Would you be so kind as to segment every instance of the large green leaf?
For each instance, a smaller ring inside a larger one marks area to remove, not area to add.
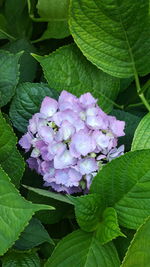
[[[91,92],[94,97],[98,98],[98,103],[104,110],[108,112],[112,109],[113,103],[117,96],[119,91],[119,79],[110,76],[98,69],[93,65],[89,62],[85,58],[77,47],[73,44],[66,46],[59,49],[48,56],[41,57],[37,55],[33,55],[40,63],[43,69],[45,78],[46,78],[50,86],[58,90],[59,91],[66,90],[78,96],[82,94],[87,92]]]
[[[69,0],[54,0],[56,1],[50,0],[38,0],[37,7],[39,15],[43,18],[48,21],[55,20],[63,19],[67,19],[68,14]]]
[[[42,210],[36,213],[35,217],[39,219],[43,224],[53,224],[57,223],[63,219],[68,217],[73,214],[73,206],[71,205],[68,206],[68,204],[64,202],[54,199],[52,196],[50,197],[43,195],[42,195],[38,193],[34,193],[34,191],[29,191],[27,197],[28,200],[34,203],[37,203],[50,205],[54,207],[55,209],[50,212],[48,211]],[[45,191],[47,190],[42,190]],[[49,193],[51,193],[50,191]]]
[[[25,81],[31,82],[34,80],[37,68],[37,63],[30,54],[32,51],[32,53],[36,51],[35,47],[27,40],[25,39],[20,39],[15,41],[14,41],[7,44],[3,47],[4,49],[9,51],[12,53],[16,53],[20,51],[24,51],[23,55],[21,57],[19,62],[20,64],[20,75],[19,82],[27,82]]]
[[[119,236],[121,236],[125,237],[125,236],[121,231],[119,227],[118,221],[117,214],[114,208],[110,207],[109,207],[105,209],[102,215],[102,218],[98,225],[97,229],[96,234],[97,239],[99,240],[101,244],[104,244],[114,239]]]
[[[77,221],[79,225],[84,231],[90,232],[95,231],[99,223],[101,214],[102,214],[103,208],[101,205],[101,200],[97,194],[89,194],[84,196],[78,197],[71,197],[73,196],[68,197],[72,200],[72,202],[75,206],[75,212]]]
[[[53,38],[57,39],[61,39],[66,37],[70,35],[70,33],[67,20],[65,19],[64,18],[61,22],[61,18],[59,22],[59,20],[57,21],[53,20],[55,21],[48,22],[47,27],[47,28],[39,39],[35,40],[34,43],[48,39]]]
[[[24,172],[25,167],[25,163],[23,158],[20,153],[16,148],[17,147],[13,147],[13,149],[11,153],[7,159],[5,160],[2,159],[0,163],[1,163],[1,165],[5,171],[9,176],[11,178],[11,182],[18,188],[20,187],[20,182]],[[3,159],[3,156],[2,157]]]
[[[98,193],[104,206],[109,207],[114,207],[117,212],[119,223],[123,226],[133,229],[137,229],[139,226],[150,213],[150,150],[140,150],[142,151],[129,152],[122,156],[112,161],[105,166],[98,174],[94,179],[91,188],[91,193]]]
[[[22,53],[12,54],[6,51],[1,50],[0,53],[0,95],[0,107],[1,107],[7,104],[15,93],[15,89],[19,79],[19,66],[18,62],[20,57]]]
[[[150,245],[150,217],[148,217],[148,218],[143,225],[140,226],[140,227],[137,231],[133,239],[125,257],[121,266],[122,267],[130,267],[134,266],[139,267],[149,267],[150,263],[150,255],[149,251]]]
[[[24,37],[30,38],[30,37],[32,33],[32,22],[28,15],[27,1],[25,0],[5,0],[5,8],[4,6],[5,15],[7,22],[7,28],[10,34],[15,37],[19,39],[22,38],[26,38]]]
[[[7,173],[11,179],[12,182],[18,187],[19,187],[21,177],[22,177],[24,170],[24,161],[16,147],[17,139],[13,131],[13,130],[2,116],[1,112],[0,115],[0,159],[0,163],[3,168]]]
[[[2,14],[0,14],[0,39],[14,39],[12,36],[11,37],[7,31],[7,22],[5,16]]]
[[[2,267],[35,267],[40,267],[41,265],[40,260],[37,253],[33,251],[22,252],[13,250],[9,252],[2,258]]]
[[[134,150],[149,149],[150,149],[150,113],[148,113],[141,121],[138,126],[135,132],[132,144],[132,148],[130,149]]]
[[[38,219],[34,218],[33,217],[29,223],[29,224],[21,234],[19,238],[15,243],[15,247],[20,250],[32,249],[34,247],[45,242],[47,242],[54,245],[54,243],[52,239],[50,237],[48,233],[42,224]]]
[[[0,221],[0,255],[3,255],[13,244],[18,238],[20,234],[24,229],[27,225],[33,214],[37,211],[43,209],[52,209],[52,207],[46,205],[34,204],[24,199],[15,188],[13,184],[12,185],[8,176],[3,170],[4,169],[0,168]]]
[[[77,221],[82,230],[89,232],[95,231],[95,236],[101,244],[104,244],[110,241],[118,236],[124,236],[121,232],[119,228],[116,212],[114,208],[107,208],[104,210],[101,200],[98,194],[87,194],[89,195],[78,197],[70,197],[75,206],[75,212]]]
[[[93,234],[84,232],[80,230],[77,230],[67,236],[59,242],[56,248],[49,259],[45,265],[45,267],[58,267],[56,266],[63,267],[78,266],[82,267],[86,266],[91,267],[97,266],[106,267],[119,267],[119,260],[116,249],[112,243],[109,243],[105,245],[100,245],[98,241],[96,239]]]
[[[11,104],[10,111],[10,116],[14,126],[21,132],[25,132],[27,129],[28,122],[32,115],[39,111],[41,103],[45,96],[49,96],[53,98],[54,98],[58,97],[54,90],[49,88],[46,84],[41,83],[21,83],[23,84],[19,84],[16,90],[16,95],[15,95]]]
[[[40,20],[47,21],[48,21],[48,24],[47,29],[44,33],[40,38],[39,40],[42,40],[52,38],[63,38],[69,35],[70,33],[69,31],[68,18],[69,0],[54,0],[56,1],[50,0],[38,0],[37,6],[38,12],[41,18]]]
[[[24,187],[42,196],[43,196],[55,199],[56,200],[70,204],[72,204],[72,200],[71,202],[68,197],[62,194],[56,193],[46,190],[38,188],[31,187],[29,186],[23,185]]]
[[[139,74],[144,75],[150,72],[150,55],[149,20],[149,0],[141,0],[137,1],[125,0],[103,0],[101,1],[97,0],[71,0],[70,29],[75,41],[84,54],[91,62],[104,71],[114,76],[124,78]]]

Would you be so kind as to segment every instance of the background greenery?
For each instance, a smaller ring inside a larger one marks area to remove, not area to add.
[[[92,266],[111,267],[149,266],[150,228],[150,116],[150,49],[149,0],[132,1],[128,0],[54,0],[0,0],[0,105],[1,109],[0,118],[0,247],[1,265],[5,267],[25,266],[36,267],[42,266],[49,267]],[[61,90],[66,90],[78,96],[86,92],[91,92],[98,101],[99,106],[106,112],[126,122],[125,137],[120,138],[119,145],[125,144],[125,155],[107,164],[95,177],[88,195],[80,196],[65,196],[45,190],[42,185],[42,178],[28,168],[25,163],[26,157],[17,144],[18,140],[27,129],[28,121],[34,113],[38,112],[42,100],[46,95],[57,99]]]

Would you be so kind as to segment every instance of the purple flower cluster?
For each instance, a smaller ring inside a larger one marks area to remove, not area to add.
[[[78,192],[86,191],[90,188],[91,181],[103,164],[123,154],[124,146],[117,148],[116,149],[118,137],[123,136],[125,123],[116,119],[115,117],[108,115],[101,110],[96,103],[98,101],[89,93],[83,94],[79,98],[63,90],[57,101],[49,97],[45,97],[41,105],[40,113],[36,113],[29,121],[28,132],[20,139],[19,143],[25,150],[27,153],[31,149],[31,156],[27,161],[31,169],[35,169],[38,173],[42,175],[45,182],[44,185],[58,192],[64,192],[70,194]]]

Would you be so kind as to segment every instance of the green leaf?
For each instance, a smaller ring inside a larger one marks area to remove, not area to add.
[[[46,30],[43,34],[38,41],[45,40],[45,39],[54,38],[59,39],[64,38],[70,35],[69,27],[68,22],[68,16],[69,4],[69,0],[54,0],[56,1],[50,0],[39,0],[37,6],[39,14],[44,20],[48,21],[47,29]]]
[[[69,203],[67,204],[72,204],[72,200],[71,202],[68,197],[62,194],[51,192],[50,191],[38,188],[30,187],[31,186],[22,185],[29,190],[30,190],[42,196],[49,197],[62,202]]]
[[[19,79],[19,66],[18,62],[20,57],[22,53],[12,54],[6,51],[1,50],[0,53],[0,74],[1,72],[0,81],[0,107],[1,107],[7,104],[15,93],[15,89]]]
[[[134,150],[149,149],[150,149],[150,113],[148,113],[141,121],[138,126],[135,132],[132,144],[132,148],[130,149]]]
[[[33,192],[34,191],[29,191],[27,197],[28,200],[34,203],[46,204],[54,207],[56,209],[54,210],[48,211],[42,210],[37,212],[35,216],[37,218],[44,224],[53,224],[57,223],[65,218],[67,218],[71,215],[73,214],[73,206],[71,205],[68,206],[68,204],[64,202],[62,202],[53,198],[44,196]],[[65,222],[66,224],[66,221]]]
[[[33,20],[38,22],[39,21],[44,22],[44,21],[48,22],[47,28],[41,37],[35,42],[40,41],[47,39],[52,38],[60,39],[69,36],[70,34],[68,22],[68,16],[69,4],[69,0],[54,0],[56,1],[50,0],[38,0],[37,7],[38,12],[40,16],[40,18],[35,18],[34,15],[31,15],[31,16]],[[32,3],[28,3],[29,9],[30,9]]]
[[[105,207],[114,207],[117,212],[118,219],[120,224],[125,227],[132,229],[137,229],[139,226],[150,213],[150,150],[140,150],[142,151],[129,152],[122,156],[112,161],[105,166],[99,172],[97,176],[95,177],[91,186],[91,193],[97,193],[101,199],[102,203]]]
[[[150,71],[150,49],[149,26],[149,0],[144,0],[136,1],[126,0],[122,1],[110,0],[101,1],[97,0],[72,0],[71,3],[70,26],[70,30],[78,46],[86,57],[99,68],[107,73],[116,77],[125,78],[130,77],[137,74],[144,75],[148,74]]]
[[[121,137],[118,141],[118,145],[120,145],[124,144],[125,146],[125,150],[128,151],[131,149],[131,145],[135,131],[141,119],[142,118],[138,116],[122,110],[116,110],[114,109],[111,113],[111,115],[116,116],[116,119],[125,121],[125,136]]]
[[[59,22],[59,20],[57,21],[53,20],[55,21],[48,22],[47,27],[47,28],[39,39],[35,40],[34,43],[48,39],[53,38],[57,39],[61,39],[66,37],[70,35],[70,33],[67,20],[61,21],[61,18]]]
[[[134,230],[129,229],[125,228],[123,228],[123,231],[126,236],[126,238],[122,237],[119,237],[114,240],[114,244],[117,250],[119,257],[121,261],[122,262],[127,251],[131,241],[133,238],[136,231]]]
[[[25,252],[21,252],[13,250],[9,252],[2,258],[2,266],[5,267],[36,267],[40,267],[41,265],[40,260],[36,252],[32,251]]]
[[[37,219],[36,218],[32,218],[28,225],[23,232],[19,238],[20,239],[15,242],[15,247],[20,250],[32,249],[33,248],[45,242],[47,242],[54,245],[54,243],[52,239],[50,237],[48,233],[45,229],[41,222]]]
[[[4,169],[0,168],[0,221],[0,255],[3,255],[13,244],[18,238],[20,234],[24,229],[27,226],[28,222],[36,211],[43,209],[52,209],[52,207],[44,205],[37,204],[33,204],[22,197],[21,197],[19,193],[15,188],[13,184],[12,185],[8,176],[3,170]]]
[[[119,267],[119,260],[116,249],[115,248],[112,242],[105,245],[100,245],[98,241],[94,236],[93,234],[84,232],[80,230],[76,230],[78,231],[73,232],[61,240],[58,244],[52,255],[49,259],[45,265],[45,267],[50,267],[48,266],[55,267],[57,266],[62,267],[78,266],[82,267],[86,266],[91,267],[97,266],[106,267]]]
[[[21,177],[22,177],[24,170],[25,166],[24,161],[16,147],[17,139],[12,129],[9,124],[7,124],[5,119],[3,118],[1,112],[0,114],[0,126],[1,124],[0,131],[0,163],[3,168],[7,173],[11,179],[12,182],[18,187],[19,187]]]
[[[75,206],[75,212],[77,221],[79,225],[84,231],[91,232],[97,229],[97,227],[99,223],[101,214],[102,214],[103,208],[101,205],[101,200],[97,194],[89,194],[84,196],[78,197],[74,197],[70,196],[69,198]]]
[[[122,267],[130,267],[135,266],[140,267],[144,266],[145,267],[149,267],[150,259],[149,246],[150,248],[150,217],[148,217],[144,224],[140,226],[140,227],[137,231],[129,247],[126,255],[121,266]]]
[[[45,77],[51,87],[56,89],[59,91],[66,90],[77,96],[79,96],[84,93],[88,92],[92,93],[94,97],[98,98],[98,104],[107,112],[111,110],[115,100],[119,92],[120,83],[119,85],[119,79],[110,76],[106,74],[87,61],[78,48],[74,44],[70,44],[72,45],[65,46],[52,53],[48,56],[41,57],[37,55],[33,55],[40,63],[43,69]]]
[[[121,236],[125,237],[125,236],[121,231],[119,227],[117,216],[117,214],[114,208],[110,207],[109,207],[105,209],[102,215],[102,217],[101,221],[98,226],[96,233],[96,236],[98,240],[99,240],[101,244],[104,244],[108,242],[113,240],[114,239],[119,236]]]
[[[67,19],[68,15],[69,0],[54,0],[56,1],[50,0],[38,0],[37,7],[39,15],[43,18],[47,19],[47,21],[56,20],[56,21],[60,19]]]
[[[77,221],[82,230],[89,232],[95,231],[95,236],[101,244],[104,244],[110,241],[118,236],[124,236],[121,232],[119,228],[116,212],[114,208],[107,208],[104,210],[101,200],[98,194],[89,194],[89,195],[78,197],[69,197],[75,205],[75,212]]]
[[[53,98],[54,98],[58,97],[54,90],[49,88],[46,84],[41,83],[21,83],[23,84],[19,84],[16,90],[16,95],[15,95],[11,104],[10,111],[10,116],[14,126],[20,131],[22,132],[26,132],[29,119],[33,116],[32,115],[39,111],[41,104],[41,103],[45,96],[49,96]]]
[[[133,81],[135,79],[133,77],[129,77],[131,78],[120,79],[120,92],[124,92],[130,85]]]
[[[7,31],[7,22],[5,16],[2,14],[0,14],[0,39],[14,39],[14,37],[10,36],[8,32]]]
[[[10,34],[15,37],[19,39],[22,38],[26,38],[24,37],[30,38],[32,33],[32,24],[30,19],[28,15],[28,11],[27,2],[26,0],[5,0],[5,15],[7,22],[7,28]]]
[[[15,146],[13,149],[13,150],[7,159],[1,161],[1,165],[5,171],[9,176],[11,178],[11,182],[18,188],[20,187],[20,181],[23,175],[25,167],[24,159],[23,158],[19,152],[16,148]]]
[[[37,63],[30,54],[32,51],[32,53],[36,51],[35,47],[27,40],[25,39],[19,39],[21,40],[14,41],[9,43],[2,48],[9,51],[12,53],[16,53],[22,51],[24,51],[23,55],[21,57],[19,62],[20,64],[20,77],[19,82],[27,82],[25,81],[31,82],[34,80],[37,68]]]

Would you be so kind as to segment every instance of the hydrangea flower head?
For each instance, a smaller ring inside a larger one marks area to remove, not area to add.
[[[58,101],[49,97],[45,97],[41,105],[40,112],[33,115],[33,117],[29,120],[28,131],[20,140],[19,143],[26,152],[31,151],[30,157],[27,161],[30,168],[37,170],[35,171],[43,176],[44,185],[55,191],[70,194],[81,192],[87,192],[94,177],[103,164],[123,154],[124,150],[124,146],[117,148],[118,137],[125,135],[124,132],[125,122],[117,120],[114,116],[110,116],[103,112],[97,104],[97,100],[89,93],[83,94],[79,98],[63,90],[58,100]]]

